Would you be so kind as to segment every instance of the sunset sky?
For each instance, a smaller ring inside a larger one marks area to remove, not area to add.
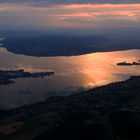
[[[36,29],[40,29],[47,30],[60,28],[64,29],[73,28],[93,28],[91,29],[98,28],[120,28],[124,27],[139,28],[140,26],[140,4],[139,0],[87,0],[85,3],[85,0],[58,0],[60,1],[54,0],[0,0],[0,29]]]

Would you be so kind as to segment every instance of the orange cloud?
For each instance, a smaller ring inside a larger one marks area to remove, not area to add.
[[[140,19],[140,4],[74,4],[70,5],[64,5],[54,6],[53,8],[57,9],[61,9],[64,11],[59,13],[52,12],[50,15],[58,18],[62,20],[66,20],[73,19],[73,23],[74,21],[74,19],[81,19],[88,20],[90,19],[94,21],[94,22],[99,19],[103,19],[105,20],[109,18],[113,20],[113,19],[118,20],[125,21],[123,20],[135,21],[139,21]]]
[[[129,8],[134,9],[132,8],[136,9],[136,8],[140,9],[140,4],[73,4],[69,5],[63,5],[59,6],[62,8],[71,9],[88,9],[99,8],[103,9],[101,8],[105,9],[109,9],[107,10],[111,9],[115,9],[113,8],[117,9],[121,9],[119,8],[125,9],[123,8],[128,9]]]

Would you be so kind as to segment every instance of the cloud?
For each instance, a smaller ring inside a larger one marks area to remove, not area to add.
[[[140,27],[140,4],[90,4],[63,4],[59,5],[43,6],[39,7],[33,6],[23,3],[24,4],[8,3],[1,3],[0,6],[0,29],[46,29],[67,28],[82,28],[111,27]]]
[[[129,4],[136,3],[140,3],[140,0],[85,0],[87,1],[83,0],[0,0],[0,3],[16,3],[21,4],[25,3],[33,6],[44,6],[49,5],[64,4],[83,4],[94,3],[103,4],[107,3],[114,4]]]

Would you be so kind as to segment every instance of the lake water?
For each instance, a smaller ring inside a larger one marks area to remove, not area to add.
[[[51,70],[55,72],[55,75],[43,78],[27,78],[23,79],[23,78],[16,79],[16,82],[13,84],[0,86],[0,109],[12,108],[24,105],[42,101],[51,96],[61,96],[68,95],[74,93],[78,91],[107,84],[112,82],[125,80],[133,75],[140,75],[140,66],[129,66],[131,67],[123,66],[117,66],[116,63],[123,61],[129,61],[127,62],[138,61],[140,58],[140,50],[133,50],[113,52],[94,53],[85,55],[78,56],[64,57],[34,57],[16,54],[9,52],[4,48],[0,48],[0,69],[14,69],[12,70],[19,69],[23,69],[30,72],[38,72]]]

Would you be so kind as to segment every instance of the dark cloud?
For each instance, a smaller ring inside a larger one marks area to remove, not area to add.
[[[88,3],[101,3],[99,4],[104,3],[110,3],[114,4],[115,3],[117,4],[122,3],[120,4],[125,3],[140,3],[140,0],[85,0],[87,1],[83,0],[0,0],[0,3],[25,3],[30,4],[36,6],[41,6],[45,4],[49,5],[54,4],[70,4],[75,3],[79,4]]]

